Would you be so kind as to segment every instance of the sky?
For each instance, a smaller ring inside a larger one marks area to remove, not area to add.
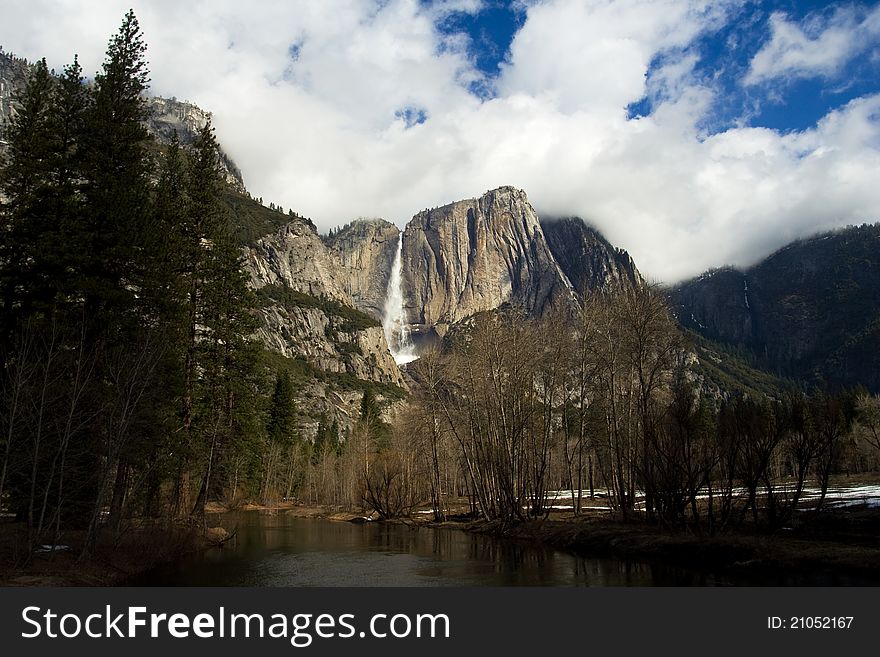
[[[31,60],[43,56],[58,70],[77,52],[87,74],[99,69],[107,42],[131,4],[148,43],[152,93],[190,101],[213,113],[220,142],[241,168],[250,193],[312,218],[322,232],[359,217],[383,217],[402,226],[417,212],[508,184],[524,189],[541,216],[581,216],[628,252],[646,277],[668,284],[722,265],[748,266],[794,239],[841,226],[880,221],[880,3],[741,0],[324,0],[187,0],[0,0],[0,45]]]

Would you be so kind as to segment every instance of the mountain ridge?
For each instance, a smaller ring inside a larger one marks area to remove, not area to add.
[[[797,240],[774,252],[762,261],[744,270],[727,267],[713,270],[669,289],[670,304],[681,325],[714,340],[748,349],[762,366],[781,375],[799,379],[811,384],[830,384],[834,386],[865,385],[874,391],[880,390],[880,264],[880,224],[862,224]]]

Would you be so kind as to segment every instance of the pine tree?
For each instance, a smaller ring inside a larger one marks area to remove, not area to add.
[[[189,430],[192,424],[196,398],[197,372],[204,335],[200,335],[200,327],[206,327],[207,304],[206,291],[211,273],[210,261],[213,256],[214,242],[219,234],[224,220],[220,204],[221,180],[219,169],[218,146],[209,120],[198,133],[194,150],[189,159],[187,215],[182,232],[181,252],[184,258],[183,279],[186,297],[186,344],[184,368],[184,393],[182,413],[183,426]]]
[[[188,220],[187,207],[189,201],[188,192],[188,179],[186,155],[181,148],[176,130],[163,159],[152,209],[155,229],[160,238],[157,242],[152,264],[149,269],[154,278],[151,282],[150,290],[155,296],[153,302],[166,321],[178,325],[183,321],[183,309],[186,299],[186,274],[190,266],[187,245]]]
[[[83,245],[82,280],[91,315],[99,318],[106,309],[105,331],[111,332],[127,322],[136,325],[143,319],[137,315],[138,291],[142,286],[155,238],[147,212],[149,197],[149,161],[147,152],[148,134],[143,122],[146,117],[145,93],[149,81],[145,53],[146,49],[138,22],[133,12],[128,11],[117,33],[110,40],[102,69],[95,77],[93,100],[87,116],[87,151],[84,155],[85,184],[84,192],[88,208],[87,225],[88,245]]]
[[[29,312],[40,292],[35,279],[38,275],[34,261],[36,247],[47,227],[47,197],[51,183],[51,168],[53,141],[51,110],[55,83],[43,59],[35,65],[23,93],[17,100],[17,111],[3,134],[8,145],[8,153],[0,174],[0,190],[7,199],[2,208],[2,238],[0,242],[0,293],[3,303],[3,343],[7,345],[18,321]]]
[[[71,442],[77,438],[74,419],[81,417],[83,393],[91,356],[79,338],[83,315],[75,310],[75,301],[65,304],[64,293],[72,291],[69,285],[70,229],[78,217],[79,205],[77,182],[81,175],[78,156],[82,140],[82,120],[88,99],[76,58],[57,80],[42,60],[35,66],[19,102],[19,110],[5,133],[10,144],[9,158],[0,176],[7,203],[3,213],[3,227],[7,239],[0,240],[0,277],[4,297],[3,334],[0,349],[3,358],[14,358],[19,368],[26,366],[40,370],[40,383],[31,391],[34,397],[27,403],[36,410],[36,417],[21,428],[17,454],[7,438],[4,464],[15,458],[28,465],[29,481],[13,502],[19,510],[26,506],[31,541],[44,532],[48,515],[54,512],[60,522],[61,504],[83,508],[89,504],[88,493],[82,494],[73,506],[71,488],[63,489],[64,473],[81,466],[84,474],[95,470],[91,451]],[[46,345],[39,350],[25,349],[23,353],[14,353],[21,344]],[[79,491],[89,490],[87,485],[80,485]],[[90,478],[82,473],[83,484]]]
[[[2,175],[3,190],[9,199],[5,214],[8,239],[3,242],[0,260],[3,264],[0,274],[7,309],[17,305],[19,318],[35,313],[55,314],[59,293],[66,292],[77,297],[70,285],[72,268],[71,257],[75,252],[78,233],[77,225],[81,210],[77,184],[82,175],[81,158],[84,116],[88,102],[88,94],[81,75],[81,69],[76,58],[57,80],[49,73],[44,59],[36,65],[20,102],[20,109],[9,127],[7,138],[10,143],[10,154]]]
[[[185,323],[181,420],[189,446],[194,456],[200,454],[205,463],[201,488],[192,513],[202,514],[210,483],[218,434],[222,427],[222,414],[215,397],[217,391],[210,381],[212,375],[217,374],[220,365],[208,369],[207,364],[211,342],[207,321],[208,313],[208,287],[211,283],[211,260],[215,246],[214,242],[223,219],[219,200],[221,180],[219,170],[218,146],[209,120],[198,133],[189,161],[187,187],[188,199],[181,252],[184,258],[183,279],[185,298]],[[180,469],[180,477],[187,476],[188,465],[184,462]],[[180,481],[178,488],[186,485]]]
[[[46,259],[47,285],[56,301],[59,294],[64,295],[62,302],[76,304],[80,292],[71,285],[71,276],[75,271],[78,246],[83,243],[82,226],[83,207],[79,190],[81,180],[83,176],[83,162],[85,119],[90,101],[88,91],[83,79],[81,67],[76,56],[73,62],[65,68],[56,86],[52,116],[53,139],[52,182],[53,186],[51,214],[54,230],[49,232],[41,247]]]
[[[280,445],[289,446],[293,441],[296,432],[295,423],[296,414],[294,398],[294,392],[292,380],[288,372],[282,372],[277,377],[271,403],[269,424],[267,428],[269,440]]]
[[[168,388],[151,384],[160,371],[166,346],[152,302],[156,296],[150,292],[155,251],[159,240],[151,211],[149,136],[145,128],[146,106],[143,95],[149,83],[144,41],[134,12],[127,12],[117,33],[110,40],[101,72],[96,73],[91,102],[85,117],[82,188],[84,211],[77,233],[85,238],[77,245],[76,284],[81,291],[90,325],[88,341],[101,355],[98,379],[105,382],[97,396],[100,412],[96,414],[93,435],[95,452],[103,456],[88,533],[81,559],[87,558],[97,539],[102,509],[110,493],[109,525],[116,526],[124,512],[133,469],[152,454],[156,429],[162,426],[163,398]]]
[[[269,412],[269,421],[267,427],[267,442],[263,451],[263,480],[261,488],[261,499],[269,500],[270,492],[276,488],[276,480],[279,467],[279,461],[286,456],[290,458],[291,448],[294,444],[296,432],[295,421],[296,415],[294,401],[294,393],[292,381],[288,372],[284,371],[277,375]],[[292,475],[288,473],[282,488],[286,493],[285,497],[290,494]]]
[[[203,334],[195,337],[193,354],[198,361],[200,373],[201,401],[198,405],[202,413],[201,433],[205,464],[200,491],[193,509],[194,516],[202,514],[211,488],[219,481],[214,466],[224,467],[237,442],[244,440],[255,425],[256,407],[256,374],[254,364],[257,360],[254,344],[251,337],[257,325],[253,310],[256,304],[255,296],[248,288],[241,255],[220,204],[222,181],[217,144],[209,121],[198,134],[190,175],[191,221],[195,235],[200,235],[198,252],[191,255],[198,268],[193,274],[191,302]]]

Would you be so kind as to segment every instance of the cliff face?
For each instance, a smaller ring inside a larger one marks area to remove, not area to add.
[[[644,282],[632,259],[627,252],[612,245],[597,231],[588,225],[579,217],[556,219],[542,219],[540,223],[551,252],[576,291],[580,293],[629,286],[642,286]]]
[[[335,259],[310,224],[300,219],[293,219],[279,231],[256,241],[255,245],[245,248],[246,266],[253,287],[265,302],[261,311],[263,322],[258,334],[269,348],[288,357],[303,358],[315,369],[325,372],[350,375],[363,380],[405,386],[402,376],[390,353],[382,328],[377,320],[355,309],[354,302],[340,281],[344,280]]]
[[[757,363],[780,374],[810,382],[826,382],[832,385],[864,385],[875,392],[880,391],[880,224],[853,228],[792,243],[746,271],[720,270],[677,285],[670,292],[671,306],[683,325],[709,338],[748,350]]]
[[[198,132],[212,115],[193,104],[159,97],[152,97],[147,100],[148,110],[147,127],[150,133],[154,135],[160,143],[169,144],[176,130],[179,139],[182,144],[189,145],[193,143]],[[241,172],[235,162],[220,148],[220,162],[228,185],[240,193],[245,193],[245,187]]]
[[[336,260],[344,287],[358,309],[380,320],[383,316],[388,284],[391,274],[391,268],[395,257],[400,230],[393,224],[382,219],[356,220],[327,240],[331,255]]]
[[[293,219],[274,234],[258,239],[246,252],[248,269],[254,289],[269,285],[281,285],[315,297],[330,297],[353,306],[353,301],[345,289],[335,261],[314,228],[303,220]]]
[[[486,193],[478,199],[461,201],[417,214],[406,227],[403,237],[403,293],[406,313],[416,335],[434,333],[442,337],[450,325],[475,313],[496,308],[506,303],[521,307],[530,313],[540,314],[553,300],[571,298],[571,284],[552,255],[535,212],[523,191],[510,187],[503,187]]]
[[[728,268],[711,271],[675,287],[671,295],[673,311],[682,325],[693,330],[710,339],[725,343],[756,346],[757,342],[754,310],[756,303],[760,304],[760,300],[756,299],[753,280],[750,288],[747,273]]]
[[[28,70],[28,64],[25,60],[4,52],[0,52],[0,126],[15,112],[15,94],[24,89],[27,80]]]
[[[329,309],[300,306],[274,300],[262,310],[263,322],[257,334],[269,348],[289,358],[303,358],[315,368],[325,373],[348,374],[358,379],[380,383],[388,383],[404,387],[402,376],[389,352],[382,326],[355,327]]]

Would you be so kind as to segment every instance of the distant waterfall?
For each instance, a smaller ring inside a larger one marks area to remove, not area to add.
[[[403,232],[400,232],[399,239],[387,290],[384,310],[383,329],[391,352],[397,364],[403,364],[411,362],[417,358],[411,339],[409,327],[404,310],[402,291],[402,250]]]

